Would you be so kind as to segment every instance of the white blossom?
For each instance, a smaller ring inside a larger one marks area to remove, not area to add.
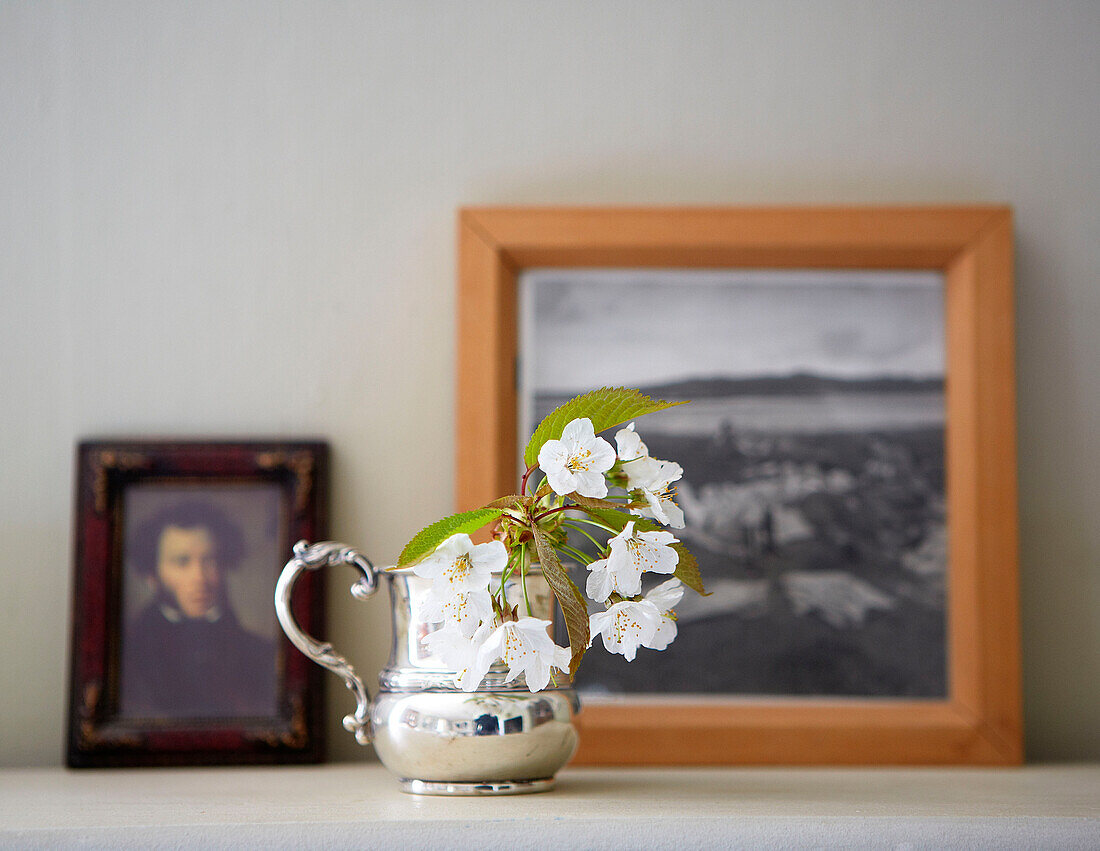
[[[486,669],[497,659],[503,660],[509,667],[506,682],[510,682],[521,673],[525,674],[527,684],[530,691],[537,692],[545,688],[549,682],[552,667],[568,672],[570,661],[570,650],[555,645],[546,630],[552,622],[531,617],[524,617],[516,621],[508,621],[495,629],[485,640],[478,653],[477,670]]]
[[[646,457],[649,453],[648,448],[634,429],[634,422],[616,433],[615,438],[619,460],[624,462]]]
[[[442,622],[455,625],[464,636],[472,636],[482,621],[489,621],[494,617],[490,593],[486,587],[452,593],[438,593],[439,583],[433,583],[433,586],[422,602],[419,615],[425,622],[433,624]]]
[[[609,652],[623,655],[627,661],[632,661],[635,657],[639,646],[648,646],[654,639],[662,618],[661,614],[652,602],[647,600],[633,601],[628,600],[614,604],[604,612],[597,613],[590,616],[590,633],[594,642],[596,635],[601,635],[605,649]]]
[[[538,453],[539,466],[546,475],[547,482],[556,493],[564,496],[575,492],[583,496],[600,499],[607,495],[607,484],[604,475],[615,463],[615,451],[607,441],[595,435],[592,421],[587,418],[577,418],[565,426],[560,440],[551,439],[545,442]]]
[[[422,642],[432,655],[437,655],[447,667],[455,671],[454,682],[455,686],[467,692],[475,691],[481,683],[491,664],[492,659],[482,664],[480,652],[492,628],[487,624],[480,625],[472,636],[463,635],[455,624],[448,624],[441,629],[431,633],[423,638]]]
[[[683,528],[685,524],[683,511],[673,500],[672,483],[679,480],[683,474],[683,469],[677,462],[661,461],[648,457],[627,461],[622,468],[628,477],[628,490],[640,490],[648,506],[630,509],[632,513],[657,520],[664,525],[674,528]]]
[[[443,541],[430,556],[413,566],[413,571],[416,575],[433,580],[433,591],[440,600],[447,600],[459,592],[486,589],[492,573],[503,571],[508,561],[507,552],[502,542],[495,540],[489,543],[474,545],[467,534],[456,534]]]
[[[673,500],[672,483],[683,477],[683,469],[678,463],[656,459],[649,455],[649,449],[634,430],[634,422],[627,427],[619,430],[615,437],[619,460],[623,462],[622,468],[627,477],[629,491],[640,490],[647,503],[647,507],[630,509],[634,514],[655,519],[669,527],[684,528],[684,513]]]
[[[670,616],[672,608],[680,601],[684,593],[684,587],[679,579],[674,578],[663,583],[652,589],[644,595],[644,599],[654,605],[661,616],[654,634],[650,640],[643,644],[647,647],[655,650],[665,650],[677,635],[677,625],[675,619]]]
[[[618,577],[608,569],[607,559],[600,559],[589,564],[588,568],[590,572],[586,583],[586,593],[593,601],[604,602],[614,591],[624,595],[624,589],[620,588],[617,581]]]
[[[641,593],[641,574],[647,571],[665,574],[670,574],[674,572],[679,559],[678,553],[668,545],[679,542],[671,533],[662,531],[635,533],[635,521],[629,521],[621,532],[608,542],[610,551],[605,566],[600,567],[601,575],[596,590],[602,590],[604,584],[609,583],[623,596],[634,596]]]

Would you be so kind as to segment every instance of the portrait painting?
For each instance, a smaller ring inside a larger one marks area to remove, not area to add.
[[[635,424],[654,457],[675,460],[684,468],[674,495],[684,514],[685,528],[672,530],[697,556],[710,596],[688,595],[677,608],[678,640],[635,666],[612,654],[591,654],[575,678],[582,695],[683,694],[802,697],[943,698],[947,693],[944,336],[943,276],[935,271],[801,270],[532,269],[520,275],[520,433],[529,434],[544,415],[574,395],[602,386],[635,386],[652,397],[691,403],[643,418]]]
[[[134,485],[124,492],[123,602],[124,614],[120,657],[119,712],[123,718],[222,718],[274,716],[277,706],[277,678],[276,623],[268,592],[274,585],[287,537],[280,511],[280,488],[275,484],[182,486]]]
[[[271,442],[93,441],[78,448],[77,525],[69,759],[73,766],[313,762],[323,755],[323,682],[301,655],[293,652],[276,622],[273,590],[296,540],[323,538],[327,450],[320,442]],[[295,618],[314,632],[323,633],[322,591],[316,577],[303,577],[294,601]]]

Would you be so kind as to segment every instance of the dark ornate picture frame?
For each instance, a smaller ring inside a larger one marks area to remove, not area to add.
[[[324,672],[293,649],[281,631],[275,629],[272,640],[255,644],[270,649],[273,674],[271,712],[234,715],[232,709],[189,716],[159,710],[147,718],[131,711],[120,711],[124,624],[134,622],[124,597],[124,581],[142,590],[123,553],[131,539],[126,494],[134,487],[158,500],[158,487],[170,494],[193,489],[199,500],[222,493],[263,494],[273,507],[267,549],[272,553],[252,560],[249,604],[253,612],[274,611],[274,587],[281,568],[297,539],[320,540],[326,538],[326,499],[328,480],[328,446],[321,441],[180,441],[99,440],[83,442],[77,448],[71,648],[71,669],[67,761],[71,767],[296,763],[318,762],[324,757]],[[294,617],[311,635],[324,635],[323,590],[319,574],[302,576],[294,597]],[[270,592],[266,592],[268,560],[270,564]]]

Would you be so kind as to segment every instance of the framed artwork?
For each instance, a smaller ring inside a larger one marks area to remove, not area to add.
[[[684,466],[676,494],[687,524],[677,532],[698,558],[711,596],[686,598],[677,608],[678,641],[632,665],[610,654],[589,654],[575,679],[582,698],[580,763],[758,763],[762,764],[1015,763],[1022,759],[1016,548],[1011,212],[1005,208],[831,209],[510,209],[463,209],[460,219],[457,508],[472,508],[515,486],[519,448],[544,414],[572,395],[600,386],[632,385],[657,398],[693,401],[636,423],[653,454]]]
[[[274,586],[295,540],[324,538],[327,446],[319,442],[253,442],[97,441],[80,443],[77,453],[76,520],[68,763],[72,767],[252,763],[315,762],[323,757],[323,682],[319,670],[292,649],[275,622]],[[295,599],[295,616],[312,634],[323,633],[323,594],[317,576],[304,576]]]

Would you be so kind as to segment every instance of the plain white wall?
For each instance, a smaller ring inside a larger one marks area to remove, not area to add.
[[[1028,749],[1031,758],[1100,757],[1100,511],[1098,273],[1100,186],[1100,4],[1093,2],[557,2],[0,2],[0,647],[0,763],[55,764],[62,762],[68,642],[73,444],[87,435],[325,435],[334,446],[333,534],[389,562],[414,530],[451,508],[455,209],[463,204],[744,204],[1009,202],[1017,211],[1019,401],[1023,611]],[[355,604],[346,593],[351,574],[330,580],[331,638],[365,671],[376,672],[389,652],[385,601]],[[336,757],[364,756],[338,726],[351,697],[333,679],[329,715]]]

